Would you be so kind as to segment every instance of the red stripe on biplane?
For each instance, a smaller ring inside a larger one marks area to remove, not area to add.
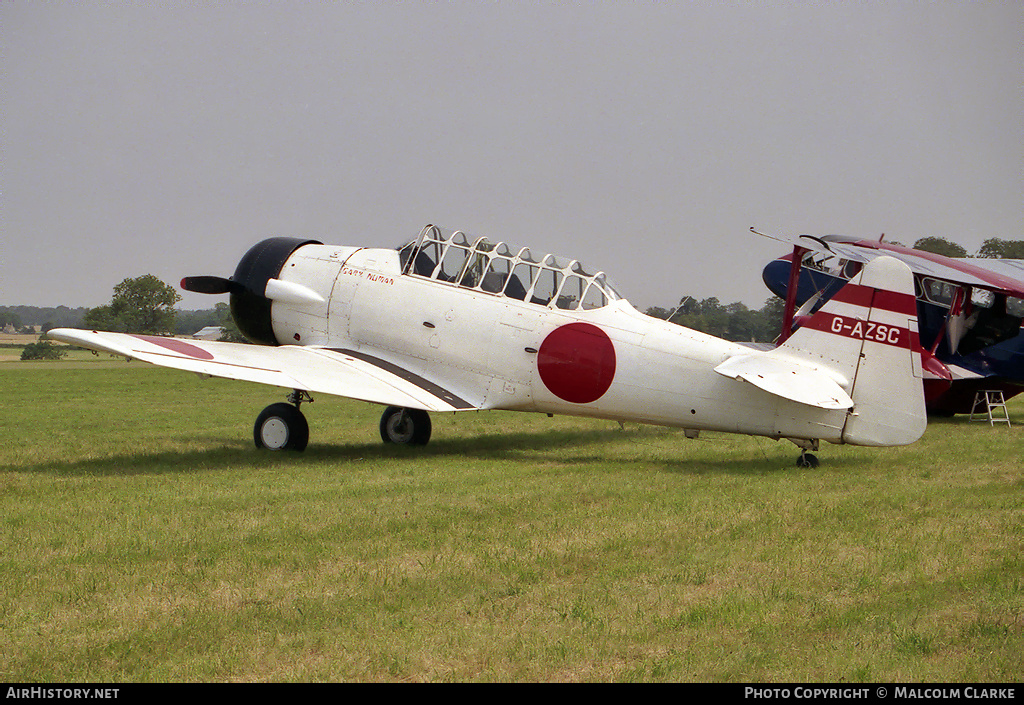
[[[916,298],[912,295],[850,283],[846,285],[831,300],[848,304],[879,309],[911,316],[916,316]]]

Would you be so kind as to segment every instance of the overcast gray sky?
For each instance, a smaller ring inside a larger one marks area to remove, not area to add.
[[[0,305],[100,305],[124,277],[152,273],[173,284],[188,274],[231,275],[240,256],[256,241],[274,235],[309,237],[335,244],[395,246],[429,222],[582,260],[605,271],[635,306],[674,305],[683,294],[760,306],[769,294],[760,280],[761,267],[783,250],[747,231],[752,226],[772,232],[886,236],[908,244],[927,235],[945,236],[974,251],[985,238],[1024,239],[1024,2],[689,3],[685,2],[392,2],[52,3],[16,1],[1,4],[3,133],[0,259]],[[181,306],[204,309],[223,299],[188,294]]]

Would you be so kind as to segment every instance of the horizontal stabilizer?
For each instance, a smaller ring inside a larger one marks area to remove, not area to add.
[[[732,357],[716,367],[715,372],[734,379],[746,381],[771,394],[803,404],[829,410],[849,409],[853,407],[853,400],[837,382],[822,372],[789,360],[763,353],[753,353]]]

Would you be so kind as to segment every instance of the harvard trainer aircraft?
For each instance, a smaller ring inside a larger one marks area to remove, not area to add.
[[[793,246],[792,252],[769,263],[763,270],[763,280],[771,291],[787,301],[782,340],[800,323],[800,313],[812,312],[844,288],[849,280],[869,262],[881,256],[895,257],[907,264],[913,272],[925,377],[924,386],[929,414],[944,415],[971,413],[978,390],[1001,390],[1005,400],[1024,391],[1024,260],[967,258],[952,258],[885,242],[833,235],[818,237],[802,235],[796,237],[765,235]]]
[[[684,428],[689,438],[708,430],[790,439],[802,450],[798,464],[814,467],[819,440],[869,446],[905,445],[919,439],[926,427],[913,278],[908,266],[891,257],[873,260],[781,346],[765,351],[716,338],[641,314],[600,274],[572,261],[427,225],[416,239],[395,250],[326,245],[308,240],[275,237],[258,243],[244,255],[230,280],[212,276],[184,278],[181,288],[195,292],[230,295],[231,312],[241,332],[256,345],[69,329],[53,329],[48,336],[67,343],[205,375],[257,382],[293,390],[286,403],[271,404],[256,419],[253,438],[258,448],[303,450],[308,440],[308,425],[298,406],[314,393],[334,394],[384,405],[379,431],[384,442],[426,444],[432,432],[428,413],[499,409],[594,417]]]

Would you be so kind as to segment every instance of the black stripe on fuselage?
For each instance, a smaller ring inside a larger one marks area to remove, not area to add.
[[[459,410],[472,409],[476,408],[474,405],[459,397],[451,392],[421,376],[392,363],[368,354],[347,349],[340,349],[332,348],[331,350],[360,360],[373,365],[381,369],[397,376],[431,394]]]

